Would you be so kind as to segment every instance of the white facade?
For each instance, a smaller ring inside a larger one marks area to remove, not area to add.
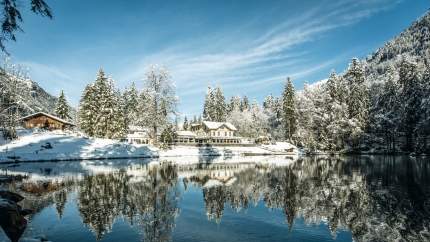
[[[129,132],[126,137],[127,142],[134,144],[150,144],[152,143],[152,139],[151,139],[149,134],[150,134],[149,130],[145,128],[137,126],[130,126],[129,128]]]

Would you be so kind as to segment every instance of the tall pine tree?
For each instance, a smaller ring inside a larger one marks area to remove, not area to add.
[[[66,100],[63,89],[61,90],[59,98],[58,98],[56,107],[55,114],[59,117],[65,120],[69,120],[70,118],[70,113],[69,106]]]
[[[88,84],[85,88],[81,97],[78,110],[78,114],[79,126],[82,131],[86,134],[90,136],[94,136],[95,132],[95,130],[96,116],[98,111],[98,107],[96,106],[95,95],[93,84]]]
[[[296,129],[296,116],[295,95],[295,90],[292,82],[290,78],[288,78],[286,83],[282,97],[283,97],[283,122],[285,130],[285,138],[289,140],[291,143],[294,133],[295,135]]]
[[[213,109],[214,107],[214,112],[215,118],[214,116],[213,121],[220,122],[225,122],[226,120],[226,116],[227,110],[226,106],[225,99],[222,89],[220,87],[216,87],[214,91],[214,102]]]

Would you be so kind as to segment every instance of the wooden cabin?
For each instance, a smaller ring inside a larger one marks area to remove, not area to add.
[[[62,129],[67,129],[71,128],[75,126],[73,123],[67,121],[53,115],[48,114],[43,112],[39,112],[24,117],[20,119],[24,127],[29,129],[32,128],[42,128],[50,130]]]

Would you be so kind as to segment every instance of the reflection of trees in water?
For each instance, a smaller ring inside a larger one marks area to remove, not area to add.
[[[79,202],[79,210],[84,221],[94,232],[98,240],[110,230],[115,219],[119,216],[123,216],[127,218],[130,223],[143,228],[143,233],[144,241],[170,241],[171,232],[174,226],[174,221],[178,213],[177,201],[178,199],[178,193],[176,187],[177,175],[175,166],[165,164],[158,166],[144,166],[147,171],[147,175],[141,180],[135,181],[124,171],[107,174],[101,174],[92,176],[88,176],[80,183]]]
[[[142,231],[144,241],[170,241],[176,218],[179,212],[178,205],[179,194],[178,187],[178,173],[188,178],[182,180],[185,188],[190,183],[201,185],[208,219],[220,222],[226,207],[230,207],[235,211],[246,209],[262,201],[269,208],[282,210],[290,230],[296,217],[303,217],[307,223],[326,223],[334,236],[339,228],[350,229],[356,241],[430,241],[430,164],[425,160],[412,160],[400,157],[354,157],[343,158],[325,157],[302,158],[286,167],[275,167],[252,164],[217,164],[192,167],[184,166],[179,167],[167,163],[131,167],[117,172],[87,176],[83,180],[59,186],[59,190],[43,195],[44,199],[26,199],[25,203],[32,201],[31,207],[45,207],[35,204],[54,204],[60,217],[63,213],[68,191],[74,183],[78,188],[79,211],[83,220],[94,232],[98,239],[110,230],[116,218],[123,217]],[[214,186],[202,186],[214,178],[220,181]]]
[[[355,239],[359,241],[392,241],[399,239],[410,241],[429,241],[430,191],[429,166],[426,161],[413,161],[400,158],[355,158],[344,160],[337,158],[314,158],[302,159],[287,167],[276,168],[263,172],[257,169],[248,169],[235,175],[237,179],[232,185],[203,188],[203,194],[209,219],[220,221],[226,203],[235,210],[247,209],[250,201],[256,202],[261,198],[267,207],[280,209],[284,211],[287,223],[291,226],[296,216],[302,216],[307,223],[319,223],[325,220],[333,236],[338,228],[347,228],[352,232]],[[195,177],[193,181],[200,183]],[[206,178],[199,184],[204,184]]]
[[[62,218],[64,211],[65,205],[67,201],[67,193],[68,193],[66,189],[64,189],[59,191],[55,193],[54,194],[54,201],[58,216],[60,217],[58,218]]]

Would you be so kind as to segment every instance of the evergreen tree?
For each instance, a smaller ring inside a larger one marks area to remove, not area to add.
[[[124,92],[122,96],[122,101],[124,116],[124,126],[125,126],[127,130],[130,125],[136,124],[136,122],[139,110],[138,108],[139,100],[139,95],[136,87],[134,81],[129,89],[128,87]]]
[[[227,111],[224,94],[223,93],[220,87],[216,87],[214,91],[214,102],[213,106],[214,110],[214,116],[213,121],[220,122],[225,122],[226,120],[226,115]]]
[[[416,134],[416,127],[419,121],[420,116],[421,100],[422,102],[421,90],[419,84],[420,83],[417,68],[417,64],[407,59],[408,58],[403,58],[400,64],[399,69],[399,80],[401,91],[400,96],[402,99],[401,121],[402,129],[406,137],[406,150],[410,151],[414,151],[414,138]]]
[[[98,111],[98,107],[96,106],[95,95],[93,84],[90,84],[85,87],[79,105],[78,115],[79,117],[79,125],[81,130],[86,134],[90,136],[94,136],[95,132],[95,130],[96,116]]]
[[[176,132],[173,126],[169,124],[162,132],[160,136],[161,142],[165,145],[172,144],[176,138],[177,136]]]
[[[245,111],[250,109],[250,106],[249,101],[247,96],[244,96],[242,100],[241,99],[240,111]]]
[[[367,120],[368,108],[368,103],[369,99],[367,89],[364,83],[365,81],[364,70],[362,65],[358,59],[354,58],[350,64],[345,77],[348,82],[349,88],[349,94],[347,102],[348,106],[349,118],[355,118],[360,122],[360,125],[364,125],[365,121]]]
[[[359,141],[365,131],[368,123],[369,117],[369,94],[364,82],[365,82],[364,68],[363,67],[359,60],[354,58],[350,64],[348,69],[344,77],[348,83],[349,89],[348,97],[346,101],[348,108],[349,120],[350,120],[348,129],[351,143],[352,147],[357,147]]]
[[[188,120],[186,116],[185,116],[183,124],[183,128],[184,130],[188,130],[189,126]]]
[[[268,109],[273,110],[275,105],[274,101],[275,102],[274,98],[272,94],[271,94],[267,96],[266,96],[263,102],[263,108],[266,110],[270,110]]]
[[[283,94],[283,122],[285,130],[285,138],[289,140],[291,143],[294,133],[295,135],[296,129],[296,116],[295,95],[295,90],[290,78],[288,78],[285,87]]]
[[[210,114],[211,112],[211,96],[212,90],[210,86],[208,86],[207,91],[205,97],[203,111],[203,118],[206,120],[211,120]]]
[[[124,112],[121,100],[121,95],[119,91],[115,89],[113,81],[105,76],[103,70],[99,70],[96,80],[93,84],[87,86],[84,91],[83,95],[80,102],[79,111],[79,123],[81,128],[87,135],[102,138],[120,138],[124,136],[126,132]]]
[[[232,96],[230,99],[227,109],[227,112],[230,113],[234,111],[240,110],[241,102],[241,98],[238,96]]]
[[[70,112],[68,103],[67,102],[63,90],[61,90],[59,98],[58,97],[55,113],[59,118],[66,120],[68,120],[71,118],[69,112]]]

